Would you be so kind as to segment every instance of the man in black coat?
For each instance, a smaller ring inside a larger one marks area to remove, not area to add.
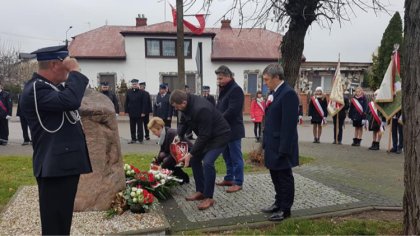
[[[141,82],[140,85],[140,90],[144,91],[144,95],[146,100],[146,105],[145,116],[143,120],[144,131],[145,135],[144,137],[146,140],[150,140],[150,136],[148,126],[150,114],[151,113],[153,112],[152,107],[151,98],[149,92],[148,92],[145,90],[146,86],[146,82]]]
[[[189,94],[181,90],[174,90],[171,95],[170,102],[175,108],[183,113],[184,118],[178,131],[179,137],[185,138],[187,127],[191,127],[194,132],[198,137],[190,152],[183,157],[186,166],[191,165],[196,186],[196,192],[185,199],[188,201],[202,200],[198,206],[198,210],[204,210],[212,206],[214,203],[213,197],[216,174],[214,163],[217,158],[223,151],[229,141],[231,131],[228,124],[217,109],[200,96]]]
[[[159,117],[164,120],[166,128],[167,127],[171,127],[172,116],[173,114],[173,109],[169,101],[170,95],[168,92],[167,87],[165,84],[161,84],[159,89],[159,93],[156,97],[156,101],[154,104],[153,115]]]
[[[346,91],[343,96],[344,100],[344,107],[339,111],[338,116],[338,136],[336,132],[337,130],[337,115],[335,115],[332,117],[334,126],[334,140],[333,144],[337,144],[341,145],[342,143],[343,126],[344,126],[345,119],[347,115],[348,110],[350,106],[349,101],[349,96],[347,91]]]
[[[203,91],[203,97],[207,99],[211,104],[215,106],[216,104],[214,96],[210,95],[210,86],[203,86],[202,93]]]
[[[12,114],[12,108],[13,106],[11,98],[9,93],[3,90],[3,86],[4,85],[0,84],[0,145],[7,145],[8,141],[9,131],[8,122],[10,118],[11,120]]]
[[[262,210],[265,213],[272,213],[268,220],[275,221],[280,221],[290,216],[294,198],[294,180],[292,172],[292,168],[299,164],[298,136],[297,129],[297,124],[299,101],[297,94],[284,80],[284,75],[283,68],[278,64],[270,64],[263,70],[263,79],[271,93],[267,100],[267,106],[265,116],[265,126],[263,138],[264,157],[265,165],[269,170],[276,194],[274,204]]]
[[[228,123],[232,132],[229,144],[223,152],[223,156],[226,165],[227,173],[222,182],[216,184],[220,186],[230,186],[226,191],[229,193],[235,192],[241,190],[244,179],[244,163],[241,148],[241,139],[245,136],[245,132],[243,118],[244,94],[241,87],[234,81],[232,71],[226,66],[222,65],[215,71],[220,91],[216,107],[222,114]]]
[[[143,129],[143,120],[146,115],[147,105],[146,95],[145,92],[139,89],[139,80],[135,79],[131,79],[132,87],[128,90],[125,103],[125,112],[129,114],[130,124],[131,140],[129,144],[137,143],[135,142],[143,143],[143,136],[144,138]]]
[[[105,81],[103,82],[101,82],[101,93],[108,97],[112,102],[113,103],[116,115],[120,114],[119,113],[119,105],[118,100],[116,94],[112,91],[109,90],[109,83]]]
[[[70,234],[74,202],[80,175],[92,172],[87,147],[78,112],[84,93],[89,81],[87,77],[80,73],[80,69],[76,60],[68,57],[67,46],[58,46],[40,49],[34,52],[37,56],[38,64],[38,71],[24,87],[20,103],[23,115],[27,119],[33,139],[33,171],[37,180],[39,197],[41,223],[43,235],[66,235]],[[65,86],[61,85],[65,81]]]

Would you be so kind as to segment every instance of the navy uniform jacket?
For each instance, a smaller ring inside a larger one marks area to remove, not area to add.
[[[295,91],[288,85],[284,82],[273,95],[274,98],[272,103],[267,106],[265,116],[265,126],[263,138],[264,158],[266,167],[271,170],[279,170],[291,168],[297,166],[299,163],[299,159],[297,123],[296,121],[298,118],[299,100]]]
[[[2,106],[0,106],[0,119],[5,119],[7,115],[12,116],[12,108],[13,106],[12,101],[10,97],[9,93],[3,90],[0,93],[0,101],[3,103],[4,107],[3,109]],[[6,109],[5,111],[4,109],[5,107]]]
[[[368,103],[366,98],[364,95],[358,98],[355,97],[359,102],[361,105],[363,109],[363,114],[360,114],[356,109],[350,99],[350,104],[349,115],[348,115],[351,120],[361,120],[366,119],[366,114],[368,107]]]
[[[144,114],[148,113],[146,111],[147,104],[145,93],[143,90],[137,89],[128,89],[125,104],[125,112],[128,113],[130,118],[140,118],[142,113]]]
[[[146,100],[146,107],[145,112],[146,116],[150,116],[148,115],[153,112],[152,107],[151,98],[149,92],[146,91],[146,90],[142,90],[144,91],[144,95]]]
[[[158,94],[156,97],[156,101],[154,105],[153,115],[162,118],[163,120],[167,120],[168,117],[172,117],[173,113],[174,113],[173,108],[170,103],[169,99],[171,94],[167,93],[162,98],[161,94]]]
[[[103,94],[109,98],[112,102],[114,105],[115,113],[118,114],[119,114],[119,105],[118,100],[114,92],[110,91],[102,91],[102,95]]]
[[[210,95],[206,96],[202,96],[207,100],[214,106],[216,106],[216,104],[214,96]]]
[[[238,86],[236,82],[233,80],[226,85],[226,86],[221,89],[216,107],[222,114],[225,119],[228,123],[232,131],[232,135],[230,141],[236,140],[245,137],[245,132],[243,120],[243,112],[242,114],[244,103],[244,94],[241,87]]]
[[[178,130],[179,136],[183,138],[189,127],[198,136],[190,152],[193,156],[200,155],[216,148],[222,148],[228,144],[231,131],[228,124],[217,109],[203,98],[199,96],[188,94],[186,110],[182,111],[183,117],[180,126]]]
[[[72,125],[64,115],[64,122],[61,128],[55,133],[49,133],[42,128],[38,119],[35,109],[34,89],[33,86],[35,82],[37,106],[42,124],[49,130],[56,130],[60,125],[63,119],[63,113],[64,111],[73,123],[74,121],[67,111],[79,109],[89,79],[79,72],[70,72],[65,87],[61,87],[61,91],[54,90],[49,84],[50,82],[35,72],[32,79],[28,81],[23,90],[20,103],[21,109],[24,116],[27,120],[29,125],[32,137],[34,153],[33,154],[33,168],[35,177],[53,177],[75,175],[87,173],[92,171],[91,165],[84,135],[80,121]]]
[[[325,98],[316,98],[321,106],[324,114],[324,117],[321,117],[311,99],[309,103],[309,107],[308,116],[311,116],[312,118],[311,120],[314,122],[322,122],[324,118],[328,116],[328,112],[327,107],[328,106],[327,101]]]

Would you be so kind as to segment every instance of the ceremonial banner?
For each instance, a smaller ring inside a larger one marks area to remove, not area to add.
[[[398,51],[395,51],[390,62],[390,64],[381,84],[377,97],[375,101],[378,109],[383,115],[387,120],[391,119],[395,114],[401,110],[402,96],[401,90],[400,63]],[[388,95],[391,94],[392,96]],[[378,96],[381,95],[381,97]]]
[[[338,63],[335,74],[333,80],[333,84],[327,109],[330,115],[333,116],[337,114],[344,106],[343,87],[343,79],[341,75],[340,68],[340,61],[338,61]]]

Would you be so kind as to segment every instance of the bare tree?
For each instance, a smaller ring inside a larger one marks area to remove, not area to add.
[[[364,11],[371,10],[375,12],[382,10],[386,10],[383,4],[378,0],[233,0],[232,6],[226,13],[226,15],[230,14],[231,18],[238,14],[240,24],[251,22],[254,27],[265,27],[268,23],[273,22],[288,27],[287,31],[283,38],[280,48],[281,54],[281,62],[284,68],[286,80],[290,85],[294,86],[298,78],[300,66],[302,61],[302,55],[304,47],[304,40],[308,29],[314,21],[325,27],[330,27],[332,23],[336,21],[341,25],[342,22],[350,20],[355,14],[353,9],[359,8]],[[244,10],[248,6],[252,6],[253,12],[246,14]],[[208,6],[216,0],[208,0],[204,7]]]
[[[403,50],[403,73],[404,77],[402,81],[402,93],[403,97],[402,104],[404,124],[404,154],[405,158],[404,173],[404,179],[405,191],[403,200],[404,214],[404,235],[420,235],[420,153],[418,153],[420,145],[420,141],[419,137],[420,129],[419,123],[420,117],[420,107],[419,103],[420,91],[420,58],[419,54],[420,50],[420,20],[419,16],[420,8],[420,1],[412,0],[405,0],[405,22]]]
[[[8,43],[0,41],[0,82],[5,82],[5,80],[16,77],[16,64],[18,61],[18,50],[12,45]]]

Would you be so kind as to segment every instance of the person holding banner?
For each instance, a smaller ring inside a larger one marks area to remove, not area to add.
[[[355,91],[355,95],[351,100],[349,112],[349,117],[353,122],[353,127],[355,127],[355,137],[354,135],[352,146],[360,146],[360,144],[362,140],[363,131],[363,127],[367,123],[366,116],[367,106],[368,104],[362,88],[361,87],[357,87]]]
[[[374,101],[378,93],[377,89],[374,94],[374,98],[373,101],[369,102],[368,105],[367,117],[368,123],[367,121],[368,130],[373,132],[373,141],[371,147],[369,147],[369,150],[379,150],[381,137],[386,125],[386,120],[378,111],[376,107],[376,105]]]
[[[327,108],[328,104],[322,89],[321,87],[317,87],[314,96],[311,97],[311,101],[309,105],[309,109],[308,114],[311,118],[311,124],[313,124],[313,131],[314,139],[313,143],[320,143],[320,137],[322,133],[322,125],[326,124],[326,118],[328,114]]]
[[[347,115],[347,111],[349,110],[349,95],[348,97],[349,92],[347,91],[345,91],[343,96],[344,102],[344,107],[339,111],[337,115],[332,116],[334,128],[334,140],[333,144],[337,144],[341,145],[342,144],[343,128],[345,119]],[[338,129],[338,134],[336,133],[337,131]],[[338,118],[337,120],[337,116],[338,114]],[[337,126],[338,124],[338,128],[337,130]]]

